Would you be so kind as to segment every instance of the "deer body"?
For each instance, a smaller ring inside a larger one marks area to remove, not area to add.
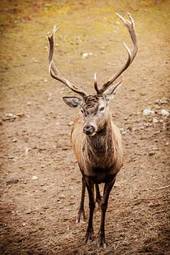
[[[107,124],[103,130],[94,136],[88,137],[82,132],[84,123],[81,117],[77,119],[74,125],[71,136],[72,146],[79,166],[83,175],[87,176],[96,177],[98,183],[104,182],[104,179],[109,175],[116,175],[119,171],[122,166],[123,162],[123,157],[121,137],[120,132],[117,126],[113,124],[112,120],[110,115],[108,121],[107,119]]]
[[[128,20],[117,14],[127,28],[131,38],[133,46],[131,51],[125,43],[124,45],[128,53],[128,57],[122,68],[115,74],[100,88],[98,86],[95,74],[94,79],[94,87],[97,93],[93,95],[88,95],[85,91],[79,88],[74,84],[66,79],[60,74],[53,61],[54,47],[54,35],[56,31],[54,27],[52,35],[48,37],[49,43],[49,70],[51,77],[61,82],[75,93],[79,94],[79,97],[63,97],[64,102],[69,106],[74,108],[77,107],[81,110],[82,114],[74,123],[71,135],[72,145],[82,176],[82,188],[80,206],[77,219],[78,223],[82,215],[84,216],[84,205],[85,191],[87,188],[89,200],[89,212],[87,229],[86,234],[86,242],[93,239],[93,215],[96,201],[100,205],[101,211],[101,220],[98,238],[99,247],[106,247],[105,234],[105,217],[108,204],[109,195],[116,179],[116,175],[120,170],[123,164],[123,156],[121,138],[120,132],[116,125],[112,121],[109,105],[110,98],[114,95],[117,88],[120,84],[120,80],[115,86],[111,86],[117,79],[129,66],[133,61],[138,51],[136,37],[134,20],[130,15]],[[99,184],[104,183],[103,196],[100,195]],[[94,193],[94,186],[96,189],[96,199]]]

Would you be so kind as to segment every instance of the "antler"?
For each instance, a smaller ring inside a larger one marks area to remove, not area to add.
[[[84,98],[86,97],[86,93],[82,90],[77,88],[73,83],[66,79],[61,75],[57,69],[53,60],[54,50],[54,37],[55,33],[57,30],[55,26],[54,27],[51,36],[48,36],[49,46],[49,54],[48,58],[49,62],[49,72],[52,78],[53,78],[61,82],[69,88],[74,92],[78,94]]]
[[[127,28],[129,32],[133,45],[133,47],[131,51],[126,44],[127,43],[124,43],[124,47],[126,48],[128,55],[127,61],[126,62],[122,68],[121,67],[120,71],[115,74],[110,80],[103,84],[102,88],[100,89],[99,89],[96,84],[95,88],[97,92],[97,94],[103,94],[114,81],[128,68],[133,61],[137,53],[138,49],[137,45],[137,41],[135,29],[135,23],[132,17],[128,13],[129,20],[124,18],[120,14],[116,13],[117,15],[122,21]]]

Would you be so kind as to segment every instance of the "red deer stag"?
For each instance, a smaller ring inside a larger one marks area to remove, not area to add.
[[[93,215],[95,206],[94,189],[94,185],[96,188],[96,200],[99,204],[101,209],[101,222],[98,237],[98,243],[100,247],[106,247],[105,234],[105,216],[108,204],[109,194],[116,180],[116,176],[123,164],[123,157],[120,130],[115,125],[112,120],[111,114],[109,110],[109,100],[121,82],[117,82],[115,86],[111,86],[130,65],[134,59],[137,53],[137,43],[135,29],[135,24],[133,18],[128,14],[129,19],[125,19],[122,15],[117,14],[123,23],[127,28],[131,38],[133,46],[131,51],[125,43],[124,44],[128,54],[128,58],[122,68],[115,74],[100,88],[98,86],[95,74],[94,81],[94,86],[96,93],[93,95],[89,95],[81,89],[65,78],[60,74],[55,65],[53,60],[54,48],[54,36],[57,29],[54,28],[51,36],[48,37],[49,43],[49,71],[51,76],[62,83],[80,96],[78,97],[63,97],[64,102],[71,107],[79,107],[82,113],[82,114],[74,123],[71,135],[72,145],[82,176],[82,190],[80,206],[77,221],[79,222],[82,215],[84,216],[84,205],[85,189],[87,188],[89,199],[89,209],[88,224],[86,234],[86,242],[93,239]],[[103,196],[100,196],[99,185],[100,183],[104,183],[104,187]]]

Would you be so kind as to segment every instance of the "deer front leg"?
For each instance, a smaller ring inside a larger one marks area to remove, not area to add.
[[[81,199],[79,209],[76,221],[76,223],[79,223],[81,219],[82,215],[83,216],[83,220],[85,220],[85,214],[84,207],[85,193],[86,184],[85,183],[84,177],[82,177],[82,184]]]
[[[86,186],[88,191],[89,199],[89,213],[88,224],[86,234],[86,244],[90,239],[92,242],[93,238],[93,215],[95,207],[94,194],[94,184],[90,179],[89,177],[86,177]]]
[[[115,177],[113,177],[113,179],[106,183],[105,184],[104,188],[103,197],[101,203],[101,222],[99,232],[98,239],[98,243],[99,247],[101,247],[105,248],[107,245],[105,239],[105,217],[108,204],[109,195],[112,188],[115,182]]]

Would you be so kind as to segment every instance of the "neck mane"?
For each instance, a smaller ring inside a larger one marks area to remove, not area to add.
[[[98,132],[94,136],[90,137],[87,136],[87,143],[88,155],[94,156],[97,157],[97,156],[102,157],[105,155],[109,155],[109,151],[111,152],[113,151],[112,136],[112,121],[110,116],[106,124],[103,129]]]

